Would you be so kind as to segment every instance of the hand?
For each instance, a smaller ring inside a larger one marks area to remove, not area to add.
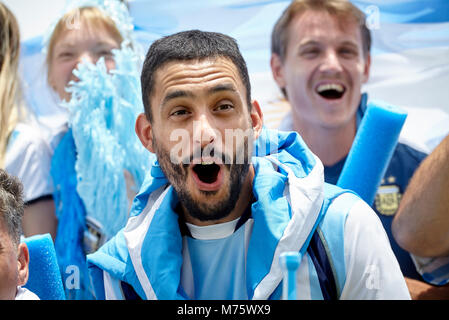
[[[442,286],[436,286],[417,280],[405,277],[405,279],[411,296],[413,300],[444,300],[449,299],[449,284]]]

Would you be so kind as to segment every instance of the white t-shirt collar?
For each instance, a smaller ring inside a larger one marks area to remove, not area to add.
[[[229,236],[234,233],[237,224],[240,218],[236,219],[228,222],[206,226],[199,226],[191,224],[186,222],[186,225],[190,232],[192,237],[196,239],[203,240],[212,240],[225,238]]]

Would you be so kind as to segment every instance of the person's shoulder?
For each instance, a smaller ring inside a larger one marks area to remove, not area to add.
[[[402,142],[399,142],[396,147],[392,156],[389,164],[384,176],[386,181],[381,183],[383,184],[389,185],[393,183],[398,185],[400,190],[404,190],[408,184],[409,180],[413,175],[416,170],[427,156],[427,153],[414,147]]]
[[[348,211],[356,202],[361,201],[361,198],[357,194],[350,190],[342,188],[336,185],[328,183],[324,183],[324,199],[328,206],[328,210],[330,214],[338,214],[347,213]]]
[[[23,122],[17,124],[8,144],[5,160],[5,168],[7,172],[18,177],[24,186],[25,201],[30,201],[53,192],[53,186],[49,176],[50,165],[52,154],[47,142],[39,128]]]
[[[15,300],[40,300],[38,296],[33,292],[27,289],[28,288],[18,287],[18,290],[16,295]]]
[[[11,136],[6,153],[6,161],[5,168],[14,172],[24,167],[29,168],[25,171],[30,171],[30,166],[36,168],[43,165],[46,168],[51,159],[52,153],[45,137],[38,127],[25,123],[18,123]]]
[[[355,193],[349,190],[343,189],[335,185],[324,183],[324,195],[323,210],[325,210],[321,227],[324,230],[329,229],[330,232],[336,231],[337,226],[341,226],[341,231],[344,231],[347,218],[354,210],[354,206],[360,202],[364,203],[362,199]]]
[[[403,161],[412,161],[418,163],[419,163],[429,154],[424,150],[422,150],[410,145],[405,142],[398,142],[398,143],[393,156],[400,156]]]
[[[40,126],[30,124],[25,122],[19,122],[16,126],[12,134],[11,141],[11,149],[16,148],[23,150],[29,150],[29,149],[42,152],[49,152],[49,146],[47,142],[46,137],[44,133],[44,129],[39,127]]]
[[[352,225],[354,223],[347,224],[348,219],[352,221],[356,224],[362,224],[367,221],[378,220],[378,217],[371,207],[361,198],[355,193],[349,190],[343,189],[337,186],[329,184],[325,184],[325,201],[328,201],[326,212],[323,219],[325,225],[327,224],[330,230],[339,225],[344,229],[347,229],[348,225]]]

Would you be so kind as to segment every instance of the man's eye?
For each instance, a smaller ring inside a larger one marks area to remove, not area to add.
[[[215,109],[218,111],[225,111],[230,110],[234,108],[231,104],[221,104]]]
[[[174,117],[184,116],[188,114],[188,111],[184,109],[180,109],[182,110],[177,110],[172,112],[171,114],[170,112],[170,116],[176,116]]]
[[[340,50],[340,54],[344,57],[350,58],[353,57],[357,56],[357,52],[355,50],[351,49],[344,48]]]
[[[315,48],[310,48],[312,49],[307,49],[302,51],[300,54],[302,56],[308,58],[312,58],[318,56],[320,52],[320,50]]]

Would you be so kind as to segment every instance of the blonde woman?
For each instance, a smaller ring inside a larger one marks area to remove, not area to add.
[[[67,299],[88,299],[93,298],[86,265],[86,255],[95,251],[126,224],[130,201],[137,190],[128,188],[135,181],[140,184],[139,172],[145,173],[131,162],[139,158],[134,145],[144,152],[133,129],[138,112],[143,112],[140,90],[140,84],[137,69],[139,65],[134,41],[131,34],[133,28],[126,6],[119,1],[86,0],[73,3],[55,24],[45,40],[48,84],[58,96],[62,105],[68,109],[68,129],[56,147],[51,166],[51,174],[55,188],[54,197],[59,224],[55,246],[66,289]],[[80,281],[71,283],[76,274],[80,274]],[[73,266],[77,266],[77,272],[72,272]]]
[[[4,4],[0,3],[0,167],[5,168],[8,173],[18,177],[24,186],[24,199],[26,203],[23,220],[23,232],[26,237],[36,234],[50,233],[55,239],[57,224],[54,209],[54,205],[52,196],[53,188],[49,173],[51,153],[38,125],[33,119],[32,115],[25,107],[21,95],[18,71],[20,44],[20,37],[18,24],[13,14]]]
[[[71,94],[66,90],[71,80],[77,80],[73,73],[79,63],[84,62],[96,63],[102,56],[105,60],[106,67],[109,71],[115,68],[115,63],[112,54],[112,49],[119,49],[123,39],[113,20],[105,15],[101,10],[95,7],[84,7],[80,8],[76,8],[66,13],[57,23],[49,40],[47,52],[48,80],[50,85],[62,100],[70,101]]]

